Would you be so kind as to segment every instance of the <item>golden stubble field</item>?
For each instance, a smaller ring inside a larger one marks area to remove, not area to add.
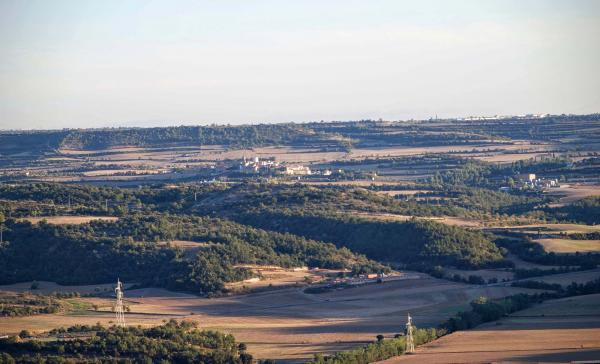
[[[542,245],[547,252],[564,253],[587,252],[595,252],[600,251],[600,240],[578,240],[555,238],[545,238],[541,239],[535,239],[534,241]]]
[[[501,235],[503,231],[517,232],[529,235],[535,243],[542,245],[545,251],[563,254],[568,253],[570,254],[578,252],[583,253],[600,251],[600,240],[582,240],[570,239],[565,235],[577,233],[591,233],[600,231],[600,225],[568,224],[570,223],[539,223],[535,224],[508,226],[501,226],[493,227],[494,231]]]
[[[389,338],[403,330],[406,315],[410,312],[418,326],[433,326],[448,318],[458,311],[466,309],[469,301],[479,296],[500,297],[521,292],[533,292],[527,288],[472,286],[435,279],[423,274],[410,274],[411,279],[400,280],[319,294],[305,294],[301,288],[288,288],[258,293],[208,299],[181,293],[175,293],[160,289],[142,289],[125,291],[127,303],[132,312],[126,314],[127,324],[154,325],[171,318],[197,321],[202,328],[222,330],[234,334],[239,341],[247,343],[250,352],[257,358],[271,358],[290,363],[303,362],[317,352],[331,352],[355,347],[374,340],[376,335],[382,334]],[[111,302],[109,298],[80,298],[98,305],[100,311],[90,311],[15,318],[0,318],[0,334],[14,334],[25,328],[36,333],[56,327],[77,324],[109,323],[114,319],[109,310]]]
[[[520,311],[496,323],[485,324],[473,330],[459,331],[417,348],[416,354],[402,356],[379,362],[379,364],[414,363],[476,363],[549,362],[568,362],[594,360],[600,359],[600,294],[595,294],[548,301],[526,310]]]

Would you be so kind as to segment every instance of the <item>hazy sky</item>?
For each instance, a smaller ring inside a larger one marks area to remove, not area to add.
[[[536,113],[600,113],[600,1],[578,1],[478,0],[468,1],[288,0],[259,1],[245,0],[177,1],[71,0],[0,0],[0,129],[239,123],[361,119],[366,118],[402,119],[455,116]]]

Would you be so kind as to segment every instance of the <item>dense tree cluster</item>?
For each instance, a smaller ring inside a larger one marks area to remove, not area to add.
[[[311,239],[330,242],[376,259],[407,264],[421,262],[472,268],[480,266],[497,265],[503,260],[502,253],[486,235],[459,227],[445,225],[429,221],[415,220],[405,222],[383,221],[351,217],[356,212],[386,212],[402,214],[421,212],[415,206],[361,189],[319,188],[300,186],[256,184],[244,184],[227,189],[207,193],[193,209],[199,213],[209,213],[219,211],[242,223],[265,229],[298,235]]]
[[[44,183],[0,185],[0,212],[7,216],[47,216],[65,214],[111,215],[120,216],[133,212],[150,211],[168,211],[173,213],[226,214],[245,211],[249,209],[298,207],[334,213],[341,211],[381,212],[417,216],[458,216],[480,219],[495,215],[504,216],[525,214],[537,218],[552,220],[594,222],[598,199],[591,198],[559,208],[545,208],[546,204],[553,202],[552,198],[541,194],[515,191],[511,193],[499,192],[485,188],[477,188],[461,186],[450,186],[416,194],[419,199],[401,200],[359,188],[339,187],[312,187],[304,185],[279,185],[260,183],[243,183],[235,185],[214,184],[210,185],[183,185],[177,188],[146,187],[135,189],[82,185],[78,186]]]
[[[301,265],[351,269],[356,273],[381,271],[384,267],[352,252],[363,254],[373,259],[416,268],[435,265],[474,268],[486,266],[508,266],[498,245],[527,260],[543,264],[595,266],[599,260],[598,254],[555,255],[544,252],[541,246],[524,238],[491,240],[491,236],[466,229],[423,220],[387,221],[368,218],[371,213],[388,213],[419,216],[516,213],[530,209],[544,201],[536,197],[495,192],[488,189],[459,187],[429,192],[427,196],[443,196],[453,203],[448,205],[398,200],[363,189],[340,187],[321,188],[302,185],[244,183],[229,185],[183,185],[177,188],[145,187],[136,189],[37,183],[29,184],[0,185],[0,198],[8,202],[0,205],[1,213],[11,217],[64,213],[126,216],[115,222],[96,221],[89,224],[62,226],[43,224],[32,226],[12,220],[5,224],[4,235],[10,242],[0,248],[0,260],[5,260],[2,279],[7,282],[30,279],[50,279],[66,283],[69,270],[78,272],[85,282],[107,282],[116,278],[117,272],[109,267],[109,262],[116,261],[122,278],[166,287],[203,293],[222,291],[225,282],[247,278],[250,272],[235,267],[240,264],[275,264],[287,267]],[[157,242],[171,240],[188,240],[203,243],[191,254]],[[58,251],[66,251],[76,263],[58,265]],[[588,199],[580,203],[582,209],[593,209],[598,199]],[[359,219],[357,212],[366,215]],[[31,269],[34,264],[41,268]]]
[[[75,130],[69,131],[62,141],[61,146],[86,149],[102,149],[114,146],[151,146],[164,145],[172,143],[182,143],[206,145],[223,145],[237,147],[250,147],[268,145],[294,145],[299,144],[303,145],[336,144],[332,141],[327,141],[311,130],[302,125],[284,124],[259,124],[257,125],[225,126],[190,126],[147,128],[126,128],[91,130]]]
[[[55,298],[50,296],[36,295],[29,293],[19,293],[0,291],[0,317],[5,317],[26,316],[44,313],[54,313],[59,311],[62,307],[60,302]]]
[[[584,283],[579,283],[573,282],[564,288],[564,296],[574,296],[592,294],[600,293],[600,278]]]
[[[0,351],[5,354],[0,359],[7,363],[65,363],[74,361],[80,363],[109,363],[118,362],[151,363],[167,362],[176,363],[235,364],[252,364],[252,356],[243,350],[244,346],[238,344],[232,335],[211,331],[201,331],[192,322],[177,322],[172,320],[163,325],[150,328],[132,327],[114,327],[106,328],[99,325],[75,327],[73,331],[69,329],[63,331],[69,333],[77,332],[81,334],[75,338],[51,340],[33,340],[19,341],[14,338],[0,339]],[[87,334],[87,338],[81,338],[82,334]]]
[[[264,211],[260,213],[240,215],[238,218],[241,222],[266,229],[291,233],[317,240],[328,241],[366,255],[372,259],[389,262],[410,264],[420,262],[466,268],[502,265],[503,254],[485,234],[455,226],[451,226],[431,221],[415,219],[403,222],[368,220],[345,215],[330,216],[308,211]]]
[[[565,236],[569,239],[580,240],[600,240],[600,231],[593,231],[595,232],[585,233],[572,233]]]
[[[440,327],[449,333],[455,331],[469,329],[483,323],[497,320],[508,314],[524,309],[530,306],[537,299],[532,296],[525,294],[517,294],[500,299],[492,300],[485,297],[481,297],[471,302],[471,311],[459,312],[456,316],[449,319],[443,323]]]
[[[118,278],[153,285],[205,294],[222,291],[226,282],[237,281],[250,277],[250,271],[235,267],[239,264],[275,264],[287,267],[304,265],[331,268],[343,268],[373,271],[384,270],[383,266],[342,248],[338,249],[334,245],[310,240],[294,235],[265,231],[217,218],[165,215],[142,216],[142,214],[113,221],[93,221],[87,224],[69,225],[52,225],[42,222],[36,225],[8,219],[5,233],[6,241],[0,248],[0,282],[5,283],[41,279],[50,280],[65,284],[82,284],[111,282]],[[195,241],[199,246],[191,254],[168,244],[157,243],[176,239]]]
[[[350,212],[383,212],[404,215],[429,216],[456,215],[457,213],[452,207],[436,206],[430,206],[412,201],[401,201],[388,196],[377,194],[362,188],[334,187],[315,187],[298,184],[294,185],[258,183],[243,183],[223,189],[216,189],[205,193],[194,208],[197,213],[210,213],[215,210],[230,214],[265,209],[293,209],[314,210],[334,214],[341,211]]]
[[[592,196],[574,202],[558,208],[548,208],[544,210],[546,214],[558,220],[578,222],[582,222],[586,224],[600,224],[600,196]]]
[[[225,217],[247,225],[287,234],[287,238],[299,241],[307,239],[333,243],[339,247],[367,255],[371,258],[408,264],[420,261],[464,267],[474,267],[496,264],[502,260],[502,254],[485,234],[426,221],[390,222],[367,219],[357,219],[349,216],[357,212],[386,212],[407,215],[426,215],[435,211],[443,213],[444,208],[400,201],[361,189],[331,188],[246,183],[226,187],[222,186],[183,187],[176,189],[148,188],[137,189],[107,188],[84,186],[73,187],[47,184],[22,185],[0,188],[0,197],[12,200],[29,199],[50,203],[70,199],[72,205],[82,204],[86,201],[100,201],[107,199],[125,202],[138,201],[145,206],[145,211],[156,211]],[[168,221],[175,219],[172,215],[161,220],[162,228],[145,229],[143,220],[124,219],[114,224],[95,222],[86,226],[93,229],[105,226],[119,227],[123,229],[122,233],[115,235],[108,230],[102,238],[141,241],[150,241],[175,239],[195,240],[190,231],[184,231]],[[323,267],[341,267],[340,258],[333,259],[317,254],[313,252],[287,264],[303,263]],[[252,254],[244,253],[243,258],[234,261],[265,261],[255,250]],[[232,256],[230,252],[223,254],[221,250],[231,248],[230,244],[219,248],[222,255]],[[287,263],[281,254],[276,261],[281,264]],[[317,244],[322,251],[328,251],[327,245]],[[181,224],[188,226],[191,222],[184,219]],[[197,192],[197,202],[190,197]],[[363,260],[359,264],[365,267],[367,262]],[[124,224],[131,224],[130,228],[125,228]],[[244,230],[240,224],[235,227]],[[132,244],[126,240],[123,244]],[[253,246],[260,245],[254,241]]]
[[[406,337],[398,334],[397,337],[387,340],[383,340],[382,336],[378,336],[378,340],[376,342],[369,344],[362,348],[339,352],[331,355],[325,356],[321,354],[317,354],[309,364],[366,364],[387,359],[391,357],[404,354]],[[427,329],[419,329],[413,328],[414,345],[420,345],[432,341],[436,339],[444,333],[433,328]]]
[[[18,217],[25,216],[49,216],[57,214],[67,214],[114,215],[118,216],[125,215],[133,211],[176,210],[192,203],[194,194],[222,189],[221,185],[205,186],[185,186],[173,189],[148,186],[143,188],[133,189],[113,187],[104,187],[89,185],[68,185],[57,183],[26,183],[24,184],[0,184],[0,199],[7,202],[0,205],[0,212],[4,212],[6,216]]]

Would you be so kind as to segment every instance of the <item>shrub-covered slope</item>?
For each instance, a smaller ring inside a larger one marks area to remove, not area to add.
[[[480,232],[423,220],[414,220],[403,222],[353,218],[353,212],[388,212],[402,214],[422,214],[430,210],[445,211],[435,206],[424,206],[406,203],[360,189],[328,189],[302,186],[246,184],[222,190],[208,191],[194,208],[197,213],[223,215],[242,223],[264,229],[295,234],[311,239],[335,243],[339,247],[345,247],[355,252],[367,255],[371,259],[409,264],[438,264],[471,268],[502,264],[503,257],[499,248],[485,235]]]
[[[404,222],[391,222],[354,218],[347,215],[339,215],[329,217],[317,214],[302,214],[287,212],[263,212],[259,214],[245,214],[238,217],[244,223],[271,230],[293,233],[307,238],[333,242],[340,247],[345,247],[355,252],[361,253],[372,259],[389,262],[395,262],[407,264],[436,264],[466,268],[501,265],[503,261],[503,256],[499,248],[483,233],[462,228],[424,220],[412,220]]]
[[[334,268],[354,268],[359,270],[380,271],[382,266],[346,249],[337,249],[334,245],[310,240],[297,236],[261,230],[222,219],[157,215],[122,218],[116,222],[98,221],[77,225],[53,225],[42,223],[35,225],[25,222],[8,221],[5,236],[6,242],[0,246],[0,284],[31,280],[50,280],[66,284],[78,284],[112,282],[118,277],[131,281],[200,293],[211,293],[223,290],[224,283],[247,278],[250,272],[236,268],[237,264],[251,263],[290,266],[307,265]],[[200,243],[191,255],[169,245],[155,243],[173,239],[188,240]]]

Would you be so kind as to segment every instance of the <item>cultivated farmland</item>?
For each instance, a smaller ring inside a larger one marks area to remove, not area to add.
[[[473,330],[456,332],[418,348],[416,354],[402,356],[379,362],[381,364],[412,363],[437,363],[524,362],[563,362],[597,360],[600,356],[600,294],[548,301],[529,309],[514,314],[498,322],[483,325]]]

